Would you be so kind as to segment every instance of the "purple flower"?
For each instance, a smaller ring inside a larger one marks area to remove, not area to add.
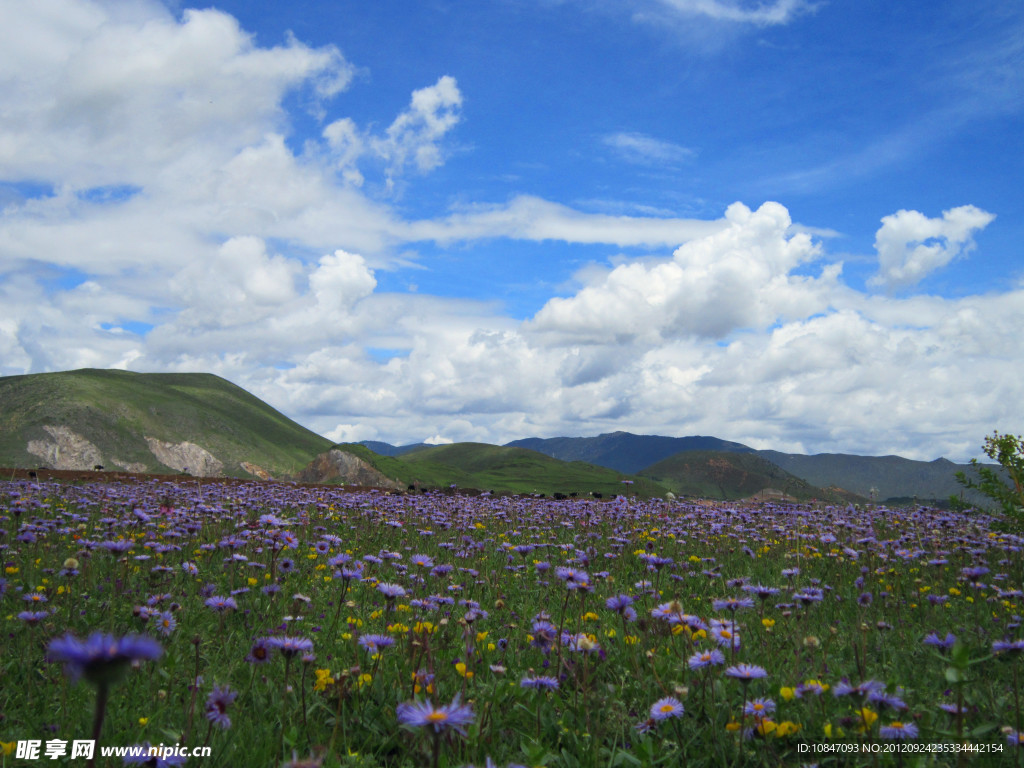
[[[846,696],[863,697],[873,693],[884,691],[885,685],[878,681],[872,680],[868,680],[854,686],[844,681],[837,683],[833,690],[833,695],[836,697]]]
[[[525,688],[531,688],[539,690],[553,690],[558,689],[559,685],[557,678],[550,676],[538,676],[534,677],[525,677],[520,680],[520,687]]]
[[[882,726],[879,731],[881,738],[889,740],[912,740],[917,738],[919,732],[917,726],[909,722],[904,722],[896,721],[887,726]]]
[[[75,681],[84,676],[92,684],[103,685],[120,680],[132,662],[158,659],[164,649],[154,638],[138,635],[131,635],[120,638],[101,633],[93,633],[85,640],[80,640],[69,634],[53,640],[48,647],[47,659],[54,662],[63,662],[67,671]]]
[[[769,698],[758,698],[746,702],[743,709],[744,714],[758,718],[763,718],[774,712],[776,708],[775,702]]]
[[[270,646],[279,649],[288,659],[300,653],[305,653],[313,651],[313,643],[310,639],[299,637],[284,636],[269,638],[268,642]]]
[[[205,711],[207,719],[225,730],[231,727],[231,721],[226,712],[228,707],[238,695],[228,687],[215,685],[206,702]]]
[[[993,643],[993,652],[999,654],[1017,655],[1024,651],[1024,640],[1019,640],[1015,641],[997,641]]]
[[[739,680],[744,683],[748,683],[753,680],[766,678],[768,676],[766,670],[759,666],[743,663],[730,667],[725,670],[725,676]]]
[[[715,649],[706,651],[696,652],[688,659],[688,664],[691,669],[698,669],[714,665],[720,665],[724,663],[725,657],[721,650]]]
[[[400,725],[411,727],[423,727],[432,726],[436,733],[441,733],[449,729],[456,731],[462,735],[467,735],[464,726],[474,721],[474,714],[470,706],[461,704],[459,694],[458,693],[450,704],[437,707],[430,701],[422,702],[405,702],[397,706],[396,713]]]
[[[718,611],[727,610],[734,613],[741,608],[747,608],[755,606],[752,598],[743,598],[733,597],[735,598],[719,599],[713,600],[713,610]]]
[[[938,637],[937,633],[933,632],[930,633],[924,638],[923,643],[930,646],[941,648],[945,650],[951,649],[957,639],[952,633],[948,633],[944,639]]]
[[[650,709],[650,715],[651,719],[657,722],[663,721],[672,718],[682,717],[684,713],[684,708],[681,702],[672,697],[664,697],[653,704]]]
[[[368,634],[360,637],[357,643],[372,654],[378,653],[383,649],[392,646],[395,642],[393,638],[389,636],[380,634]]]
[[[406,591],[403,587],[399,585],[381,582],[377,586],[377,590],[383,594],[387,600],[393,600],[406,595]]]
[[[212,596],[205,601],[205,605],[216,612],[221,613],[231,610],[237,610],[237,603],[233,597],[216,596]]]
[[[245,660],[250,663],[255,664],[261,664],[268,663],[271,658],[271,650],[273,646],[271,638],[263,637],[256,640],[251,647],[250,651]]]

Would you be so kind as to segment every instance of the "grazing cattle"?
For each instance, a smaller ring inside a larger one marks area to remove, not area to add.
[[[590,495],[594,498],[599,500],[603,498],[603,494],[600,492],[592,491]]]

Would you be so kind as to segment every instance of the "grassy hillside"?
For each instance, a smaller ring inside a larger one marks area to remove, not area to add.
[[[477,443],[458,443],[447,445],[422,447],[402,454],[400,458],[380,456],[359,445],[343,444],[335,447],[353,452],[386,474],[409,484],[417,482],[423,487],[445,488],[452,484],[465,488],[523,493],[578,493],[581,497],[597,491],[607,497],[623,493],[645,497],[664,496],[666,489],[650,479],[634,477],[605,468],[579,462],[563,462],[535,451]],[[622,480],[633,480],[632,485],[624,485]]]
[[[866,497],[875,496],[880,502],[894,497],[915,498],[922,500],[946,500],[952,495],[960,495],[964,490],[954,477],[959,470],[973,477],[973,471],[969,465],[959,465],[942,458],[929,462],[912,460],[896,456],[875,457],[838,454],[797,455],[771,451],[759,451],[758,454],[784,469],[819,485],[837,485]],[[964,497],[974,504],[988,501],[979,494],[968,491]]]
[[[645,469],[641,474],[660,483],[679,495],[728,500],[737,500],[750,497],[766,489],[773,489],[798,500],[818,499],[844,501],[850,497],[813,486],[806,481],[787,472],[771,462],[754,453],[741,453],[726,451],[687,451],[676,454]]]
[[[240,387],[211,374],[143,374],[112,370],[85,369],[67,372],[0,377],[0,466],[33,467],[45,462],[27,450],[29,440],[45,441],[54,439],[45,426],[63,426],[93,444],[102,455],[102,464],[112,470],[115,462],[145,465],[149,471],[173,471],[157,460],[146,441],[147,436],[171,443],[194,442],[223,462],[225,475],[247,476],[240,463],[248,461],[276,475],[291,474],[306,464],[312,457],[330,447],[330,441],[302,427]]]

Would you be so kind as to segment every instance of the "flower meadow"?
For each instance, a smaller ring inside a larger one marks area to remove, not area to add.
[[[187,764],[211,766],[537,766],[1022,765],[1024,538],[992,529],[986,515],[919,508],[712,505],[619,497],[608,501],[435,493],[408,495],[283,484],[149,481],[82,484],[13,481],[0,484],[0,619],[0,765],[13,765],[19,739],[97,739],[99,744],[210,746],[211,756]],[[179,766],[185,759],[167,755],[142,764]]]

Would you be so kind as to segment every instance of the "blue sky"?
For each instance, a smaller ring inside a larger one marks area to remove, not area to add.
[[[1021,431],[1022,286],[1024,11],[1018,2],[805,2],[801,0],[495,0],[491,2],[222,2],[212,5],[168,1],[0,0],[0,375],[94,366],[149,371],[209,370],[246,387],[308,427],[336,439],[505,441],[528,436],[589,435],[615,430],[675,435],[707,434],[780,450],[969,458],[993,429]]]

